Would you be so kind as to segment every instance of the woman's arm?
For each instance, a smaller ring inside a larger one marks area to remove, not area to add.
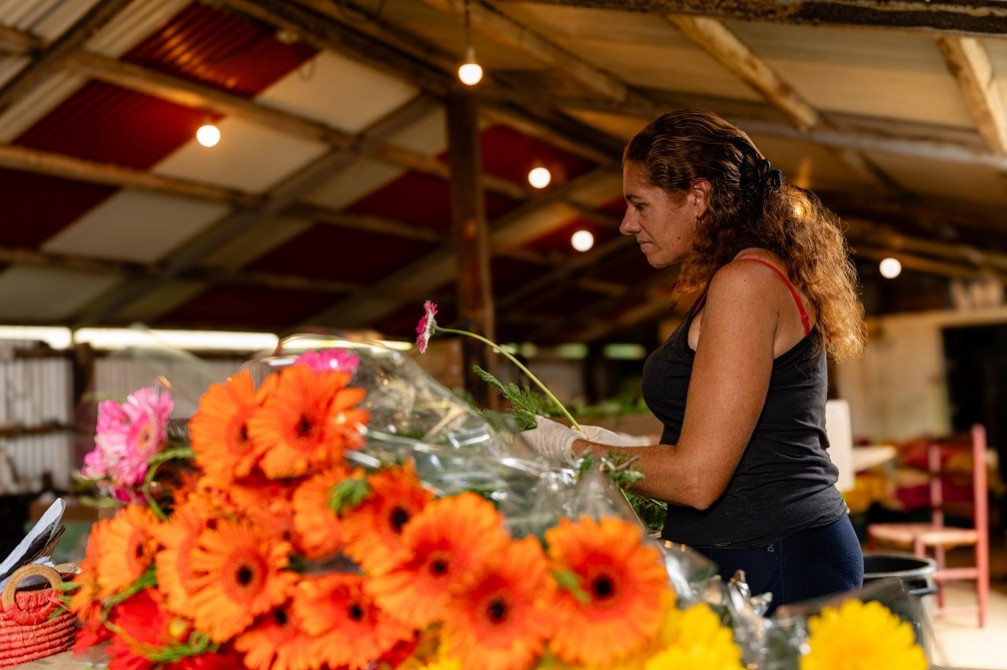
[[[659,499],[700,509],[709,508],[725,490],[747,445],[764,405],[772,369],[778,327],[782,314],[789,314],[785,300],[793,301],[785,287],[770,269],[755,263],[732,263],[721,269],[711,282],[702,314],[701,330],[689,387],[683,426],[678,444],[630,448],[613,448],[583,440],[574,441],[573,449],[576,456],[588,452],[601,456],[613,451],[639,458],[638,465],[645,476],[635,488],[640,493]]]

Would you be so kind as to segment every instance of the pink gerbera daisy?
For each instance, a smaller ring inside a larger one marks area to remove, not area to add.
[[[418,325],[416,330],[418,335],[417,340],[417,345],[420,353],[424,353],[428,345],[429,341],[437,326],[435,316],[437,312],[437,308],[436,304],[429,300],[424,303],[424,308],[425,312]]]
[[[295,359],[294,363],[307,365],[316,372],[340,371],[352,374],[356,372],[360,361],[359,357],[345,350],[333,348],[319,351],[311,350],[304,352]]]

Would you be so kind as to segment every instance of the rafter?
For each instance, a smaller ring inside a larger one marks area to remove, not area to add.
[[[467,8],[472,26],[493,39],[508,44],[534,56],[540,61],[556,68],[588,89],[618,102],[648,104],[646,100],[619,78],[591,64],[538,33],[503,13],[489,3],[479,0],[423,0],[429,5],[443,12],[464,15]]]
[[[28,94],[51,74],[54,69],[58,68],[63,58],[80,47],[97,31],[129,5],[134,0],[99,0],[69,29],[61,36],[35,55],[31,63],[20,71],[0,88],[0,115],[10,108],[15,102]]]
[[[190,268],[198,266],[206,257],[222,248],[242,232],[277,215],[323,181],[354,163],[356,159],[355,150],[336,150],[330,152],[294,174],[272,191],[268,200],[256,209],[237,211],[217,222],[170,257],[155,277],[115,287],[80,310],[76,317],[77,325],[88,325],[113,319],[115,315],[154,288],[176,277]],[[429,112],[432,101],[427,97],[421,96],[383,118],[364,131],[354,144],[365,151],[370,145],[382,143]]]
[[[513,1],[590,8],[657,13],[676,13],[744,21],[820,26],[866,27],[905,32],[940,34],[944,33],[981,36],[1001,36],[1007,33],[1007,6],[999,0],[970,0],[935,2],[928,0],[900,0],[896,2],[881,0],[788,0],[784,1],[738,0],[715,2],[708,0],[498,0],[503,4]]]
[[[0,25],[0,52],[9,54],[33,57],[45,48],[48,43],[45,39],[31,33],[15,29],[9,26]]]
[[[767,63],[750,50],[737,36],[718,21],[710,18],[673,15],[665,15],[665,19],[677,28],[681,33],[706,52],[737,77],[761,94],[766,100],[789,118],[794,125],[800,129],[816,127],[820,121],[818,111],[801,96]]]
[[[164,176],[154,173],[111,164],[101,163],[9,144],[1,144],[0,149],[0,167],[91,183],[143,190],[227,204],[241,208],[261,207],[266,200],[261,196],[205,183]]]
[[[949,70],[956,79],[966,106],[976,123],[979,131],[989,149],[996,154],[1007,155],[1007,106],[999,89],[988,53],[978,40],[969,37],[941,36],[937,42]]]

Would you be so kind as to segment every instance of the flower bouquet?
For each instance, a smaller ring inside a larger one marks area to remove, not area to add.
[[[721,585],[707,561],[687,548],[661,545],[647,537],[606,477],[575,476],[539,459],[514,433],[498,430],[399,353],[369,343],[345,343],[339,348],[264,359],[206,390],[185,431],[170,430],[170,391],[141,392],[118,407],[107,405],[84,472],[98,478],[121,505],[114,517],[96,522],[68,604],[83,622],[76,649],[104,644],[111,669],[245,667],[254,670],[410,668],[414,669],[637,668],[846,667],[836,648],[867,624],[886,641],[884,662],[902,668],[925,668],[925,655],[897,616],[862,603],[817,611],[784,626],[763,618],[742,580]]]

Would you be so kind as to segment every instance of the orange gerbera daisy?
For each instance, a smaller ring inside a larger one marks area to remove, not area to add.
[[[517,670],[531,667],[542,653],[545,640],[554,627],[554,619],[548,608],[554,593],[548,562],[537,539],[530,536],[520,541],[510,542],[477,572],[462,579],[456,593],[447,603],[443,629],[444,656],[458,659],[462,668],[478,668],[486,670]]]
[[[184,504],[177,508],[169,520],[157,528],[154,533],[162,547],[155,556],[158,580],[158,589],[166,598],[166,608],[177,614],[188,614],[188,600],[192,592],[192,571],[190,561],[190,555],[209,519],[209,511],[200,503],[193,501]]]
[[[249,476],[233,482],[227,489],[226,493],[234,509],[256,526],[271,529],[277,536],[288,537],[293,527],[292,491],[295,483],[290,480],[273,480],[265,477],[257,467]]]
[[[288,543],[278,540],[274,534],[243,521],[231,519],[218,519],[215,528],[204,530],[190,554],[189,563],[192,575],[189,609],[197,628],[208,633],[213,641],[223,642],[248,627],[255,617],[282,603],[288,596],[298,576],[285,570],[291,548]]]
[[[76,614],[84,626],[88,628],[102,627],[101,589],[98,580],[98,568],[100,560],[103,539],[111,520],[101,519],[92,524],[85,551],[85,557],[80,566],[80,572],[73,578],[73,582],[80,585],[72,594],[69,604],[69,609]]]
[[[351,376],[343,372],[317,372],[305,365],[296,365],[283,370],[272,395],[249,420],[249,433],[257,445],[265,449],[259,465],[268,477],[277,478],[302,475],[312,468],[323,468],[339,462],[344,449],[356,447],[362,442],[361,427],[366,424],[369,415],[368,411],[352,408],[366,396],[362,389],[345,387]]]
[[[321,663],[312,663],[311,652],[311,637],[304,632],[289,602],[274,609],[259,619],[236,639],[234,646],[237,651],[245,653],[243,665],[251,670],[306,670],[312,667],[319,667]]]
[[[249,371],[244,370],[230,377],[225,383],[212,384],[201,398],[198,410],[189,423],[191,443],[196,462],[207,476],[222,486],[226,486],[232,479],[247,476],[262,454],[249,433],[248,422],[252,415],[260,406],[261,400]]]
[[[147,569],[153,561],[157,542],[152,533],[159,521],[150,508],[144,505],[131,505],[122,509],[110,522],[103,532],[99,549],[98,580],[102,597],[117,593],[134,583]]]
[[[441,617],[451,589],[464,576],[481,568],[483,563],[503,548],[509,541],[501,516],[490,502],[472,492],[432,501],[405,526],[402,536],[403,545],[408,551],[407,558],[384,575],[374,577],[367,586],[381,606],[403,622],[419,629]]]
[[[294,611],[303,623],[305,632],[317,639],[312,644],[312,658],[317,663],[335,667],[346,665],[352,670],[361,670],[389,651],[398,643],[413,639],[414,631],[391,617],[377,606],[364,588],[365,577],[351,574],[331,574],[317,577],[307,577],[299,584],[294,601]]]
[[[336,466],[303,482],[293,494],[293,503],[294,545],[305,555],[312,558],[322,557],[334,554],[341,549],[343,540],[342,521],[332,506],[333,489],[351,475],[351,470],[343,466]]]
[[[346,543],[345,552],[373,576],[384,574],[408,556],[409,552],[402,540],[403,529],[407,522],[420,512],[434,495],[421,486],[411,460],[399,467],[382,470],[368,477],[367,482],[370,488],[370,496],[359,505],[345,512],[343,516],[343,532]]]
[[[559,624],[550,647],[561,658],[571,662],[605,666],[615,658],[631,651],[657,632],[662,622],[662,595],[667,589],[667,575],[660,552],[654,547],[642,544],[640,529],[635,525],[617,518],[604,518],[599,522],[585,516],[575,523],[566,518],[545,533],[545,541],[557,569],[568,572],[579,584],[580,593],[576,594],[567,589],[560,590],[556,597],[555,616]]]

